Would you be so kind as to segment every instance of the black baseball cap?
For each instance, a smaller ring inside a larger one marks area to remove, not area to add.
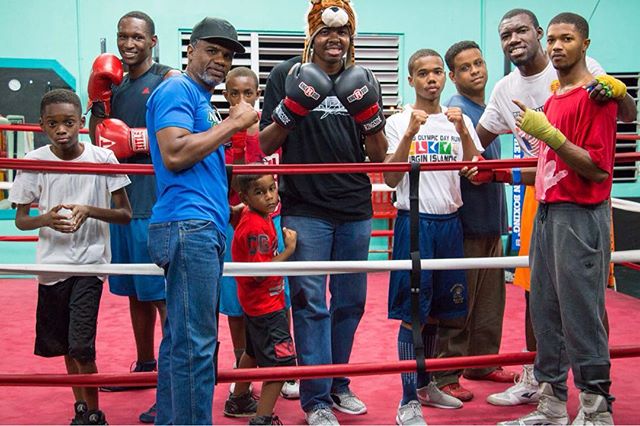
[[[238,40],[237,32],[231,23],[223,19],[210,17],[206,17],[194,26],[190,38],[190,42],[193,43],[201,39],[217,43],[237,53],[244,53],[245,49]]]

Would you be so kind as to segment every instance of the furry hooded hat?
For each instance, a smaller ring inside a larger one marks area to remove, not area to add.
[[[347,55],[346,67],[352,65],[355,59],[355,51],[353,39],[356,31],[356,17],[353,9],[351,0],[310,0],[311,5],[307,14],[306,36],[302,61],[304,63],[311,61],[311,52],[313,44],[313,40],[320,30],[327,28],[335,28],[345,26],[349,28],[351,35],[351,40]]]

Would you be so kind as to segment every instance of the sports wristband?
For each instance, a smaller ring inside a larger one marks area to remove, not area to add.
[[[521,172],[520,168],[513,168],[512,171],[512,185],[519,185],[522,183],[521,176]]]

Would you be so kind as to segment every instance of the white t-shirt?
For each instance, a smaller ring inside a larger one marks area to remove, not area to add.
[[[27,171],[18,171],[8,198],[12,203],[21,204],[38,203],[39,214],[45,214],[53,207],[60,204],[80,204],[103,208],[110,208],[111,200],[111,193],[129,184],[131,180],[125,175],[113,175],[71,174]],[[45,264],[68,264],[77,265],[110,263],[111,257],[109,235],[109,224],[89,217],[76,232],[67,234],[56,231],[48,227],[40,227],[35,262]],[[72,162],[108,163],[117,164],[118,162],[112,151],[84,143],[84,152]],[[25,159],[52,161],[63,161],[52,153],[49,144],[26,154]],[[39,284],[51,285],[68,278],[73,275],[66,276],[47,274],[42,274],[38,276]]]
[[[525,157],[537,156],[539,144],[539,140],[525,133],[516,126],[515,118],[519,115],[520,110],[511,100],[518,100],[533,110],[541,111],[546,101],[551,95],[550,87],[552,82],[558,78],[557,73],[550,60],[547,66],[541,73],[530,76],[523,76],[517,68],[503,78],[495,85],[485,110],[479,121],[483,128],[491,132],[497,134],[513,133],[518,141]],[[599,63],[588,56],[586,60],[588,69],[594,76],[606,74]]]
[[[422,163],[433,162],[446,162],[463,161],[463,152],[461,139],[456,131],[453,123],[449,122],[444,113],[448,109],[442,105],[442,113],[429,115],[426,123],[422,125],[412,141],[408,160]],[[460,178],[456,169],[451,171],[426,171],[420,173],[419,204],[420,213],[441,214],[449,214],[457,211],[462,204],[460,185]],[[385,130],[388,142],[387,154],[394,154],[409,125],[412,111],[411,105],[407,105],[403,111],[388,118]],[[397,201],[395,205],[398,209],[409,210],[409,175],[407,172],[396,188]],[[478,151],[484,152],[469,116],[463,115],[464,121]]]

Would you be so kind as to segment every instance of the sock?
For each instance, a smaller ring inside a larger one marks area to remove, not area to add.
[[[425,358],[428,359],[436,357],[437,337],[437,324],[425,324],[422,331],[422,337],[425,350]],[[417,388],[421,388],[428,385],[431,381],[432,377],[431,373],[427,372],[421,372],[417,374]]]
[[[415,360],[414,343],[413,345],[412,330],[405,328],[401,324],[398,335],[398,352],[400,360]],[[402,387],[403,393],[401,405],[404,405],[413,400],[417,400],[416,384],[417,376],[416,371],[408,373],[401,373]]]

